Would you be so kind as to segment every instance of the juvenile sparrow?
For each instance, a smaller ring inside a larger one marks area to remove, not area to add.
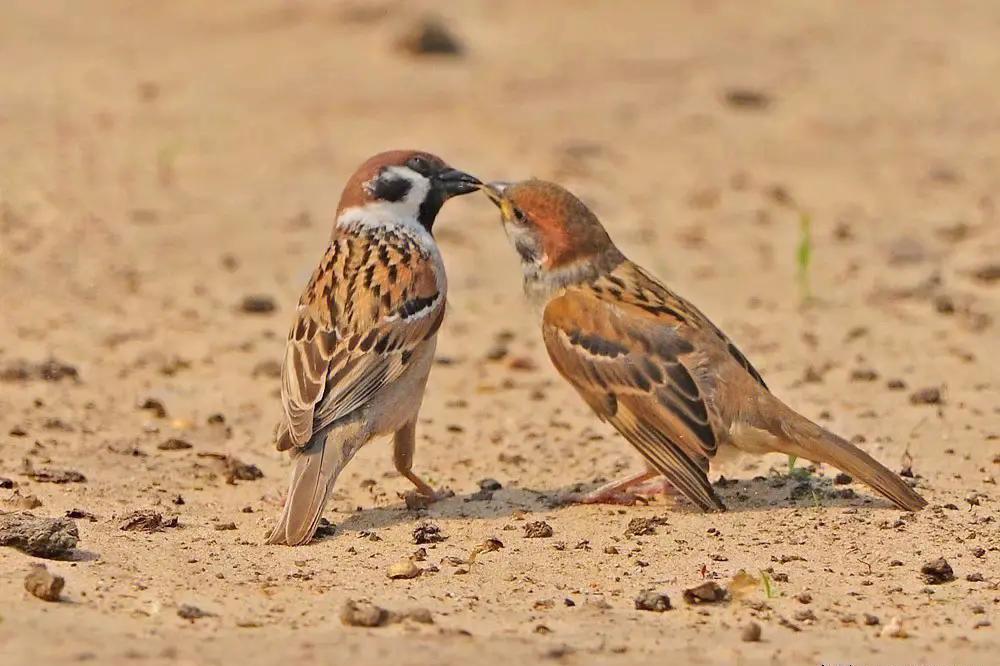
[[[601,419],[612,424],[646,458],[647,470],[574,499],[585,502],[631,502],[629,488],[658,475],[705,512],[726,510],[707,479],[709,462],[723,446],[753,453],[779,452],[833,465],[876,489],[903,510],[918,510],[927,504],[903,480],[858,448],[793,411],[770,392],[758,372],[724,334],[697,309],[621,254],[595,215],[571,193],[556,184],[531,179],[517,184],[491,184],[481,188],[500,209],[505,230],[522,261],[525,293],[543,307],[542,328],[544,341],[553,364]]]
[[[475,191],[480,184],[477,178],[451,168],[435,155],[414,151],[392,151],[375,155],[359,167],[343,189],[330,244],[299,301],[287,344],[282,370],[281,394],[284,412],[276,433],[277,449],[291,451],[295,464],[284,508],[266,543],[300,545],[311,541],[336,478],[358,450],[375,436],[394,433],[394,467],[424,495],[435,499],[435,491],[412,471],[416,422],[435,349],[436,334],[445,314],[446,278],[442,259],[431,232],[437,214],[447,199]]]

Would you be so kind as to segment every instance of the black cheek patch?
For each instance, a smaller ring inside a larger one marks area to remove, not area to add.
[[[388,202],[397,202],[402,200],[409,192],[411,188],[411,182],[407,179],[386,174],[379,177],[372,186],[372,195],[377,199]]]

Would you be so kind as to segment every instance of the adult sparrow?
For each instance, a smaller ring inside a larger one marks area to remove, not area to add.
[[[514,184],[490,184],[482,189],[499,208],[506,232],[522,261],[525,292],[543,308],[542,333],[552,363],[601,419],[610,423],[646,458],[647,470],[574,498],[586,502],[630,502],[629,488],[658,475],[705,512],[726,510],[707,478],[709,462],[722,447],[753,453],[779,452],[833,465],[874,488],[903,510],[918,510],[927,503],[901,479],[860,449],[790,409],[769,391],[760,375],[733,343],[701,312],[621,253],[595,215],[571,193],[555,184],[534,179]]]
[[[435,499],[435,491],[412,471],[416,422],[435,349],[436,335],[445,314],[446,275],[431,229],[439,210],[449,198],[475,191],[480,184],[476,178],[452,168],[435,155],[416,151],[391,151],[376,155],[362,164],[348,181],[341,197],[329,246],[300,299],[288,338],[281,375],[282,418],[276,432],[277,449],[292,451],[294,468],[284,508],[266,543],[300,545],[311,541],[337,476],[363,444],[378,436],[394,433],[394,467],[424,495]]]

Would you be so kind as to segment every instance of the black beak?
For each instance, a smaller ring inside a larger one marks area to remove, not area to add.
[[[445,198],[467,194],[478,190],[482,183],[478,178],[464,172],[451,168],[447,168],[437,174],[435,178],[436,184],[445,196]]]

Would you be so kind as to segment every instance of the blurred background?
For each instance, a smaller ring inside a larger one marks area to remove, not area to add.
[[[104,615],[17,611],[2,628],[31,652],[33,631],[59,621],[69,636],[150,635],[188,625],[163,609],[194,600],[223,617],[198,627],[270,626],[265,645],[273,653],[308,644],[269,637],[314,625],[327,642],[328,590],[407,603],[408,588],[386,581],[383,559],[411,551],[412,516],[401,511],[386,446],[367,447],[343,475],[328,516],[345,529],[308,552],[260,551],[258,537],[276,510],[288,467],[271,442],[284,340],[298,294],[324,251],[343,182],[363,159],[386,148],[423,148],[488,181],[539,177],[561,181],[593,206],[623,251],[695,303],[735,340],[786,402],[863,446],[895,470],[912,469],[931,502],[973,506],[995,491],[1000,282],[1000,2],[982,1],[599,1],[173,0],[4,0],[0,5],[0,471],[20,484],[0,506],[21,508],[28,492],[49,516],[78,508],[101,518],[80,528],[101,561],[77,568],[68,590],[95,590],[81,605]],[[449,271],[449,305],[418,433],[417,470],[460,496],[433,509],[459,555],[506,526],[513,508],[543,512],[538,494],[619,475],[637,465],[633,452],[596,419],[548,366],[533,313],[522,301],[518,263],[486,198],[471,195],[447,204],[435,229]],[[520,630],[526,641],[569,641],[599,651],[623,641],[599,614],[586,625],[561,601],[585,574],[627,614],[630,648],[660,653],[662,621],[637,622],[627,588],[603,547],[625,518],[583,508],[551,515],[558,539],[594,541],[593,553],[518,538],[501,561],[530,584],[517,589],[472,575],[428,582],[458,592],[434,603],[481,636]],[[798,512],[818,495],[791,497],[783,458],[714,467],[743,484],[722,489],[740,532],[800,546],[810,561],[799,580],[817,580],[834,604],[870,613],[843,548],[883,555],[955,549],[979,527],[926,512],[903,531],[879,529],[880,515],[829,533]],[[631,572],[643,587],[713,567],[758,569],[785,553],[733,547],[711,537],[714,518],[679,512],[668,530],[685,538]],[[928,616],[921,644],[930,649],[977,619],[942,623],[909,564],[886,572]],[[112,517],[139,506],[179,517],[185,529],[125,538]],[[220,450],[257,466],[264,478],[230,486],[210,466]],[[535,592],[550,584],[557,625],[550,639],[537,632]],[[29,463],[76,469],[87,482],[56,485],[29,476]],[[483,478],[503,481],[494,503],[465,498]],[[689,662],[708,622],[697,617],[685,631]],[[839,620],[830,618],[823,640],[843,648]],[[492,615],[477,626],[477,596],[493,597]],[[870,501],[818,484],[845,507]],[[0,577],[0,596],[22,594],[22,580]],[[802,635],[781,628],[775,646],[804,645]],[[353,530],[379,530],[381,544],[342,536]],[[256,650],[235,633],[231,649]],[[163,650],[184,645],[166,633]],[[388,632],[386,650],[402,650]],[[219,642],[220,664],[232,650]]]
[[[699,305],[735,338],[777,389],[794,388],[822,412],[833,394],[854,394],[867,381],[866,403],[891,384],[942,387],[957,400],[974,397],[982,383],[978,348],[996,340],[998,227],[995,199],[1000,188],[999,6],[991,2],[875,2],[853,7],[837,2],[431,2],[256,0],[236,3],[99,1],[86,4],[8,0],[0,24],[0,199],[1,359],[64,357],[91,380],[87,402],[135,420],[129,396],[152,387],[200,414],[228,409],[242,414],[240,445],[276,458],[268,444],[282,341],[298,294],[325,247],[342,184],[358,163],[376,151],[404,147],[427,149],[488,181],[541,177],[561,181],[592,205],[624,251]],[[532,312],[521,301],[519,271],[490,205],[474,195],[449,204],[435,229],[449,269],[451,307],[441,346],[442,366],[432,379],[447,396],[482,380],[507,350],[545,365]],[[507,395],[484,399],[482,409],[502,408]]]

